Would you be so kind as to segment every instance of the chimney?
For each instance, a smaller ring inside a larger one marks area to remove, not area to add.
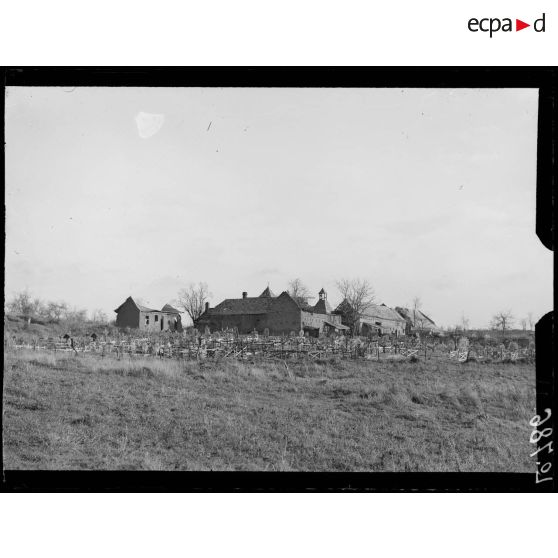
[[[244,299],[247,298],[247,292],[243,292],[242,294],[242,298]]]
[[[210,305],[209,302],[205,302],[205,312],[208,312],[209,310]]]

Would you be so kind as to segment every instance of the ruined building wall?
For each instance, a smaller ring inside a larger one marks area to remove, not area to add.
[[[176,315],[172,314],[155,311],[151,312],[145,312],[143,311],[139,313],[139,329],[142,331],[154,333],[169,330],[174,331],[174,322]],[[181,329],[181,325],[179,325],[179,332]],[[148,324],[146,318],[149,317]],[[162,322],[163,327],[160,326]]]
[[[265,319],[265,315],[246,315],[228,314],[224,315],[220,314],[202,316],[196,325],[197,329],[203,334],[207,325],[212,333],[216,331],[221,331],[225,329],[236,329],[240,335],[250,333],[256,328],[259,332],[263,332]]]
[[[160,332],[161,328],[160,321],[162,314],[158,312],[145,312],[141,311],[140,314],[140,322],[139,329],[143,331],[150,332]],[[149,323],[146,323],[146,318],[149,317]],[[155,316],[157,316],[157,321],[155,320]]]
[[[296,303],[288,296],[282,295],[272,300],[268,313],[265,327],[269,329],[270,334],[274,335],[279,334],[288,334],[292,331],[298,333],[302,326],[302,320],[301,318],[302,312]]]
[[[394,320],[387,318],[379,317],[363,316],[358,323],[359,331],[366,330],[366,325],[370,325],[372,329],[379,328],[381,329],[382,333],[396,333],[400,335],[405,334],[406,323],[404,321]]]
[[[330,323],[337,324],[341,325],[341,315],[315,313],[304,311],[302,314],[302,321],[303,327],[318,328],[322,332],[324,323],[326,321]]]
[[[127,300],[122,306],[117,314],[116,321],[116,326],[124,328],[124,327],[137,328],[140,326],[140,320],[139,322],[140,313],[136,306],[131,301]]]

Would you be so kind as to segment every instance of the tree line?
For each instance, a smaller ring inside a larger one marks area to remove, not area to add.
[[[513,314],[512,311],[508,309],[509,310],[501,310],[494,314],[489,324],[489,329],[500,331],[504,334],[513,329],[520,329],[523,331],[534,331],[534,328],[536,321],[532,312],[528,312],[527,316],[518,320]],[[470,330],[469,324],[469,320],[463,313],[459,323],[456,324],[453,329],[456,331],[461,331],[465,332]]]
[[[11,314],[19,316],[29,322],[34,321],[56,323],[64,322],[79,323],[83,323],[90,321],[101,324],[108,324],[109,320],[105,312],[99,309],[94,310],[89,317],[87,310],[75,307],[70,307],[65,301],[47,301],[31,295],[30,291],[25,290],[14,295],[6,304],[6,311]]]
[[[106,313],[100,309],[96,309],[89,316],[86,309],[72,307],[63,301],[47,301],[31,295],[27,289],[14,295],[6,304],[6,312],[24,318],[29,324],[31,321],[81,323],[92,322],[100,324],[109,324],[109,319]],[[368,307],[375,302],[375,292],[368,279],[353,278],[336,280],[336,286],[346,307],[345,320],[353,330]],[[204,312],[206,303],[213,296],[205,282],[191,283],[178,292],[177,305],[195,324]],[[510,310],[502,310],[493,315],[488,328],[500,331],[504,334],[518,324],[523,331],[533,331],[535,323],[532,311],[518,321]],[[287,293],[303,308],[309,306],[309,302],[313,297],[310,290],[299,277],[288,281]],[[416,329],[422,329],[422,303],[420,297],[414,297],[409,306]],[[452,328],[444,329],[466,332],[470,329],[468,319],[463,312],[460,321]]]

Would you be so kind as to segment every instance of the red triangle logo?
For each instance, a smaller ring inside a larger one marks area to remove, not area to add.
[[[522,21],[523,20],[516,19],[516,31],[519,31],[526,28],[530,26],[531,25]]]

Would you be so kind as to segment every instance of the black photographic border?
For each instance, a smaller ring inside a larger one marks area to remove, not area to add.
[[[557,156],[557,101],[558,69],[554,67],[11,67],[2,69],[3,82],[0,104],[4,118],[5,86],[98,86],[121,87],[252,87],[475,88],[537,88],[539,92],[537,163],[537,200],[536,233],[544,246],[553,251],[555,236],[555,203]],[[169,472],[147,471],[49,471],[7,470],[3,468],[2,491],[37,492],[360,492],[547,492],[556,491],[556,480],[535,484],[535,473],[466,473],[256,472]],[[536,364],[537,414],[545,417],[544,408],[552,409],[552,439],[555,443],[556,389],[554,315],[553,308],[536,326]],[[550,456],[554,480],[556,473],[555,452]],[[0,158],[4,168],[5,154],[2,148]],[[2,126],[2,147],[5,140]]]

